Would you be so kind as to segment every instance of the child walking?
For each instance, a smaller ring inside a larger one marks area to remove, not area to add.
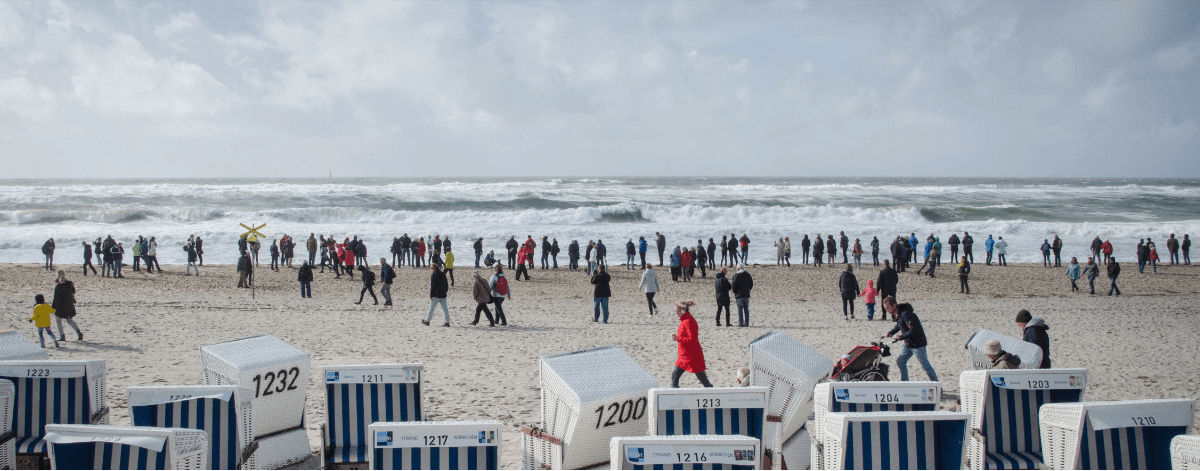
[[[45,349],[44,335],[49,335],[57,349],[59,346],[58,342],[51,328],[51,316],[55,311],[50,305],[46,304],[43,294],[37,294],[35,297],[35,306],[31,317],[28,321],[34,322],[37,329],[41,347]]]
[[[879,291],[874,286],[874,280],[867,280],[867,285],[866,289],[862,290],[859,296],[863,297],[867,308],[867,320],[873,320],[875,304],[876,306],[875,298]]]

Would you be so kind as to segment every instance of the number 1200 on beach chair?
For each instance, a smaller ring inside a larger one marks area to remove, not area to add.
[[[423,364],[379,364],[377,365],[329,366],[321,368],[325,386],[325,421],[322,427],[322,464],[327,469],[361,469],[368,464],[368,449],[371,439],[367,427],[376,422],[413,422],[422,420],[421,392],[423,369]]]

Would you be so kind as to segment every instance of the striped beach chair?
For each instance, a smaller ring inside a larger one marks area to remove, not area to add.
[[[457,470],[461,469],[478,470],[500,470],[502,442],[501,437],[502,423],[496,421],[430,422],[417,421],[413,422],[377,422],[368,426],[369,441],[369,469],[376,470],[410,469],[415,470]]]
[[[1019,369],[1036,369],[1040,366],[1043,354],[1039,346],[1022,340],[987,330],[980,330],[971,337],[965,346],[969,353],[970,369],[975,370],[991,369],[991,361],[983,351],[986,341],[995,340],[999,341],[1003,350],[1021,359]]]
[[[171,386],[129,387],[126,391],[133,426],[168,428],[185,428],[205,431],[209,438],[208,469],[222,470],[243,469],[258,469],[254,453],[258,447],[254,439],[251,397],[253,393],[247,388],[228,385],[224,386]]]
[[[256,467],[267,469],[275,469],[301,462],[313,456],[305,426],[305,402],[309,382],[310,358],[308,354],[270,335],[262,335],[200,347],[200,358],[205,385],[231,385],[250,388],[253,412],[252,427],[258,447],[255,453]]]
[[[48,443],[52,469],[73,470],[197,470],[208,469],[208,434],[201,430],[178,428],[99,426],[83,425],[52,425],[47,425],[46,439]]]
[[[6,380],[0,380],[0,469],[16,469],[15,439],[16,435],[13,428],[14,420],[15,387],[12,381]]]
[[[1042,442],[1039,433],[1039,408],[1047,404],[1081,402],[1086,385],[1087,369],[1036,369],[1032,370],[987,370],[965,371],[959,376],[962,411],[971,414],[971,437],[968,443],[968,468],[973,469],[1037,469],[1043,463]]]
[[[761,441],[757,438],[741,435],[688,435],[684,436],[655,436],[615,437],[610,440],[610,454],[611,470],[665,470],[669,469],[710,470],[745,470],[760,469],[761,455]]]
[[[1196,404],[1196,399],[1149,400],[1095,402],[1068,404],[1050,404],[1042,407],[1040,413],[1041,431],[1046,466],[1055,469],[1168,469],[1171,465],[1171,443],[1176,436],[1186,434],[1193,424]]]
[[[941,382],[829,382],[818,384],[814,389],[814,430],[824,430],[824,420],[828,413],[839,412],[904,412],[935,411],[940,401],[942,390]],[[818,434],[811,448],[811,461],[814,469],[822,469],[824,465],[822,434]]]
[[[766,419],[763,444],[764,458],[771,461],[769,469],[780,469],[783,460],[775,459],[774,455],[781,452],[783,444],[790,438],[801,431],[813,410],[812,396],[814,387],[820,382],[828,379],[834,364],[832,360],[797,340],[779,331],[772,331],[749,343],[751,355],[751,368],[750,385],[768,388]],[[809,467],[810,463],[789,463],[789,468],[802,469]]]
[[[37,344],[20,333],[13,330],[0,330],[0,361],[9,360],[46,360],[50,358],[46,349],[42,348]]]
[[[541,390],[541,427],[522,426],[523,469],[579,469],[599,466],[609,462],[608,444],[612,437],[642,435],[648,430],[648,391],[661,385],[620,348],[609,346],[541,357],[539,363]]]
[[[943,412],[843,412],[827,414],[823,440],[825,444],[825,469],[962,469],[965,462],[965,446],[970,417],[967,413]]]
[[[654,413],[650,418],[648,436],[733,435],[746,436],[762,440],[767,399],[767,387],[722,387],[724,388],[649,389],[649,409]]]
[[[1200,435],[1177,435],[1171,442],[1171,453],[1172,469],[1179,470],[1191,470],[1200,469]]]
[[[368,449],[371,439],[367,429],[370,424],[377,422],[414,422],[422,419],[421,392],[423,364],[381,364],[377,365],[329,366],[321,368],[325,384],[325,421],[322,427],[322,462],[326,469],[352,468],[357,469],[368,462]]]
[[[43,360],[27,360],[23,361],[0,361],[0,379],[12,382],[15,387],[12,421],[17,467],[23,469],[46,469],[50,465],[47,455],[47,446],[44,439],[47,424],[107,424],[109,410],[106,405],[106,370],[104,360],[71,360],[65,361]]]

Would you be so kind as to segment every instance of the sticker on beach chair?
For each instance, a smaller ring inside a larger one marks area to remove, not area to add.
[[[412,369],[389,368],[391,369],[350,369],[326,371],[325,382],[342,384],[373,383],[417,383],[419,375]]]
[[[715,394],[698,391],[699,392],[682,394],[664,393],[656,396],[657,410],[673,410],[723,408],[729,409],[740,408],[766,408],[765,394],[761,392],[740,392]]]
[[[1165,404],[1139,404],[1120,407],[1110,407],[1088,408],[1087,413],[1089,419],[1094,430],[1102,430],[1131,427],[1150,427],[1175,426],[1190,427],[1193,422],[1193,409],[1185,404],[1175,403]]]
[[[631,444],[625,446],[625,456],[628,462],[641,465],[674,464],[703,464],[753,465],[756,460],[754,446],[736,445],[680,445],[658,444],[653,445]]]
[[[375,444],[376,448],[427,448],[434,447],[439,448],[474,447],[484,445],[496,445],[496,430],[487,430],[463,431],[445,433],[409,433],[390,430],[376,431]]]
[[[995,375],[991,376],[992,383],[997,387],[1008,389],[1029,390],[1084,389],[1085,375],[1067,374],[1018,374],[1013,376]]]
[[[85,377],[85,366],[80,364],[63,365],[53,364],[28,364],[26,365],[8,365],[0,366],[0,376],[6,377],[29,378],[64,378]]]
[[[897,386],[884,388],[875,387],[865,388],[848,387],[844,388],[834,388],[834,399],[839,402],[862,404],[936,404],[941,400],[936,388],[912,387]]]

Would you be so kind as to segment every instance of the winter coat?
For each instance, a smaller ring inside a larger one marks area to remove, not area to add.
[[[698,325],[694,317],[689,313],[685,313],[681,318],[677,331],[678,353],[675,365],[691,373],[700,373],[706,370],[703,352],[698,337]]]
[[[878,290],[875,289],[874,284],[874,280],[867,280],[867,288],[862,290],[859,296],[864,297],[864,302],[868,304],[874,304],[876,301],[876,297],[878,294]]]
[[[382,264],[381,268],[380,277],[383,284],[389,284],[393,283],[394,279],[396,278],[396,274],[392,266],[386,264]]]
[[[627,255],[635,255],[636,253],[636,246],[631,240],[627,242],[626,247],[627,251]]]
[[[648,244],[647,243],[644,239],[639,241],[638,246],[638,252],[642,253],[646,253],[648,248]]]
[[[1001,239],[996,242],[995,247],[996,253],[999,255],[1006,255],[1006,249],[1008,244],[1005,240]]]
[[[717,303],[723,305],[729,304],[730,300],[730,292],[732,288],[731,284],[723,273],[717,273],[715,280],[715,295]]]
[[[307,251],[312,252],[316,252],[318,247],[316,238],[310,236],[307,240],[307,246],[306,244]]]
[[[650,269],[646,269],[643,273],[640,280],[639,289],[643,289],[644,293],[656,293],[660,290],[658,279],[656,272]]]
[[[877,283],[878,288],[881,294],[888,294],[895,293],[898,285],[898,273],[892,267],[886,267],[880,271],[879,277]]]
[[[446,273],[440,270],[434,270],[431,276],[430,298],[447,298],[448,284]]]
[[[904,340],[907,348],[921,348],[927,346],[927,340],[919,317],[912,310],[901,313],[895,325],[887,334],[889,337],[898,332],[901,334],[899,340]]]
[[[855,275],[849,271],[843,271],[839,278],[838,284],[842,299],[853,299],[858,296],[860,289]]]
[[[948,243],[953,247],[959,245],[960,241],[960,240],[957,235],[958,234],[952,234],[948,239]]]
[[[519,243],[515,241],[515,239],[510,238],[510,239],[505,246],[509,253],[515,253],[519,247]]]
[[[237,267],[237,271],[240,273],[252,273],[252,267],[251,269],[252,262],[249,256],[242,256],[238,258]]]
[[[1076,280],[1080,278],[1082,269],[1078,263],[1070,263],[1066,269],[1066,273],[1070,280]]]
[[[661,250],[665,249],[666,245],[666,240],[665,236],[660,234],[658,238],[656,239],[656,243],[657,247]]]
[[[1093,262],[1089,262],[1083,269],[1083,274],[1091,278],[1097,277],[1099,274],[1099,266]]]
[[[753,287],[753,279],[749,273],[743,270],[739,270],[734,276],[731,285],[735,299],[750,298],[750,294]]]
[[[43,254],[48,255],[53,254],[55,247],[55,243],[48,239],[43,245],[41,249]]]
[[[491,301],[491,291],[486,281],[479,277],[477,277],[473,287],[473,299],[478,303],[485,304]]]
[[[992,252],[995,244],[995,240],[990,237],[989,238],[985,240],[985,250],[988,252]]]
[[[970,249],[973,245],[973,239],[974,238],[969,235],[965,235],[962,239],[961,241],[965,248]]]
[[[313,278],[312,266],[307,264],[303,264],[300,268],[298,272],[298,282],[312,282],[314,277]]]
[[[558,242],[553,240],[551,250],[551,255],[556,257],[560,252],[560,248]]]
[[[1051,363],[1050,356],[1050,341],[1047,331],[1049,327],[1045,323],[1043,319],[1039,317],[1034,317],[1027,323],[1023,333],[1023,340],[1037,345],[1042,349],[1042,360],[1039,368],[1043,369],[1050,368]]]
[[[75,288],[73,282],[69,281],[65,281],[55,285],[51,307],[55,310],[54,315],[60,318],[67,319],[71,319],[76,315],[75,300]]]
[[[681,257],[679,252],[675,250],[670,256],[670,266],[674,268],[681,266]]]
[[[1114,261],[1109,263],[1106,270],[1108,278],[1113,279],[1118,277],[1121,271],[1119,263]]]
[[[991,369],[998,370],[1013,370],[1018,369],[1021,361],[1020,358],[1013,355],[1005,351],[1001,350],[1001,354],[996,359],[992,360]]]
[[[611,297],[610,281],[611,277],[607,272],[597,271],[591,278],[590,282],[594,285],[594,297],[599,298],[607,298]]]
[[[474,242],[473,246],[474,252],[478,254],[482,254],[483,250],[482,238]]]
[[[692,267],[692,255],[690,251],[684,250],[680,255],[680,266],[684,268]]]

